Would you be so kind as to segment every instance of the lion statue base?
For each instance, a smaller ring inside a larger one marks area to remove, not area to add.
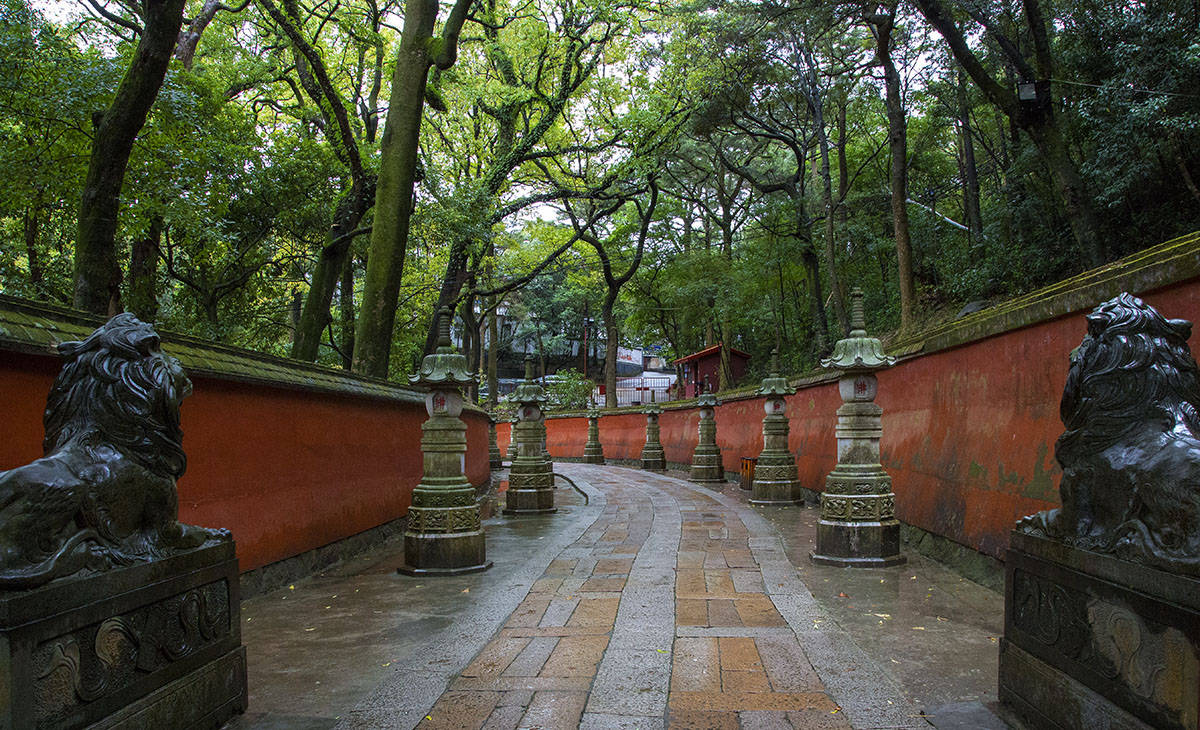
[[[0,589],[30,589],[64,577],[159,559],[212,542],[230,541],[230,533],[178,523],[176,481],[185,471],[186,458],[181,445],[180,403],[191,391],[191,384],[177,360],[161,352],[159,334],[131,314],[118,314],[81,342],[65,342],[57,348],[66,361],[51,390],[45,413],[45,456],[30,464],[0,473]]]
[[[1056,443],[1056,458],[1063,471],[1059,489],[1063,507],[1026,517],[1017,523],[1017,531],[1178,573],[1200,576],[1200,377],[1187,343],[1192,323],[1178,319],[1167,319],[1137,297],[1124,293],[1098,306],[1087,317],[1089,331],[1073,354],[1059,413],[1066,429]]]

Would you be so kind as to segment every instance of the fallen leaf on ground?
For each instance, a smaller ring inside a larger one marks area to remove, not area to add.
[[[843,592],[839,592],[836,597],[845,598],[849,598],[849,596]]]

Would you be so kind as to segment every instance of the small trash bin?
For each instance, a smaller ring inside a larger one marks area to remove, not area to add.
[[[740,471],[740,487],[745,490],[750,490],[752,489],[757,457],[742,457]]]

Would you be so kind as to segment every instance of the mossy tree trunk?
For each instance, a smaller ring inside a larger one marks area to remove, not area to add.
[[[456,59],[458,36],[472,0],[456,0],[439,39],[433,36],[438,8],[437,0],[408,0],[405,7],[405,19],[392,80],[388,112],[381,141],[381,157],[375,199],[375,212],[362,302],[356,325],[352,370],[361,374],[383,378],[387,376],[397,303],[401,284],[418,169],[418,143],[429,69],[435,65],[441,69],[449,69]]]
[[[88,170],[81,197],[74,265],[74,307],[106,317],[122,310],[120,287],[122,276],[116,240],[120,195],[133,146],[146,121],[163,82],[181,30],[185,0],[144,0],[140,37],[129,66],[108,109],[94,116],[95,128]]]

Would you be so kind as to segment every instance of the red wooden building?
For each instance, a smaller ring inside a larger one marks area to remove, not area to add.
[[[682,398],[691,398],[700,394],[703,390],[706,375],[709,380],[711,390],[718,388],[721,351],[725,346],[722,342],[673,361],[674,365],[682,365],[682,375],[678,385],[682,388]],[[751,355],[735,348],[728,347],[732,380],[731,386],[736,385],[744,375]]]

